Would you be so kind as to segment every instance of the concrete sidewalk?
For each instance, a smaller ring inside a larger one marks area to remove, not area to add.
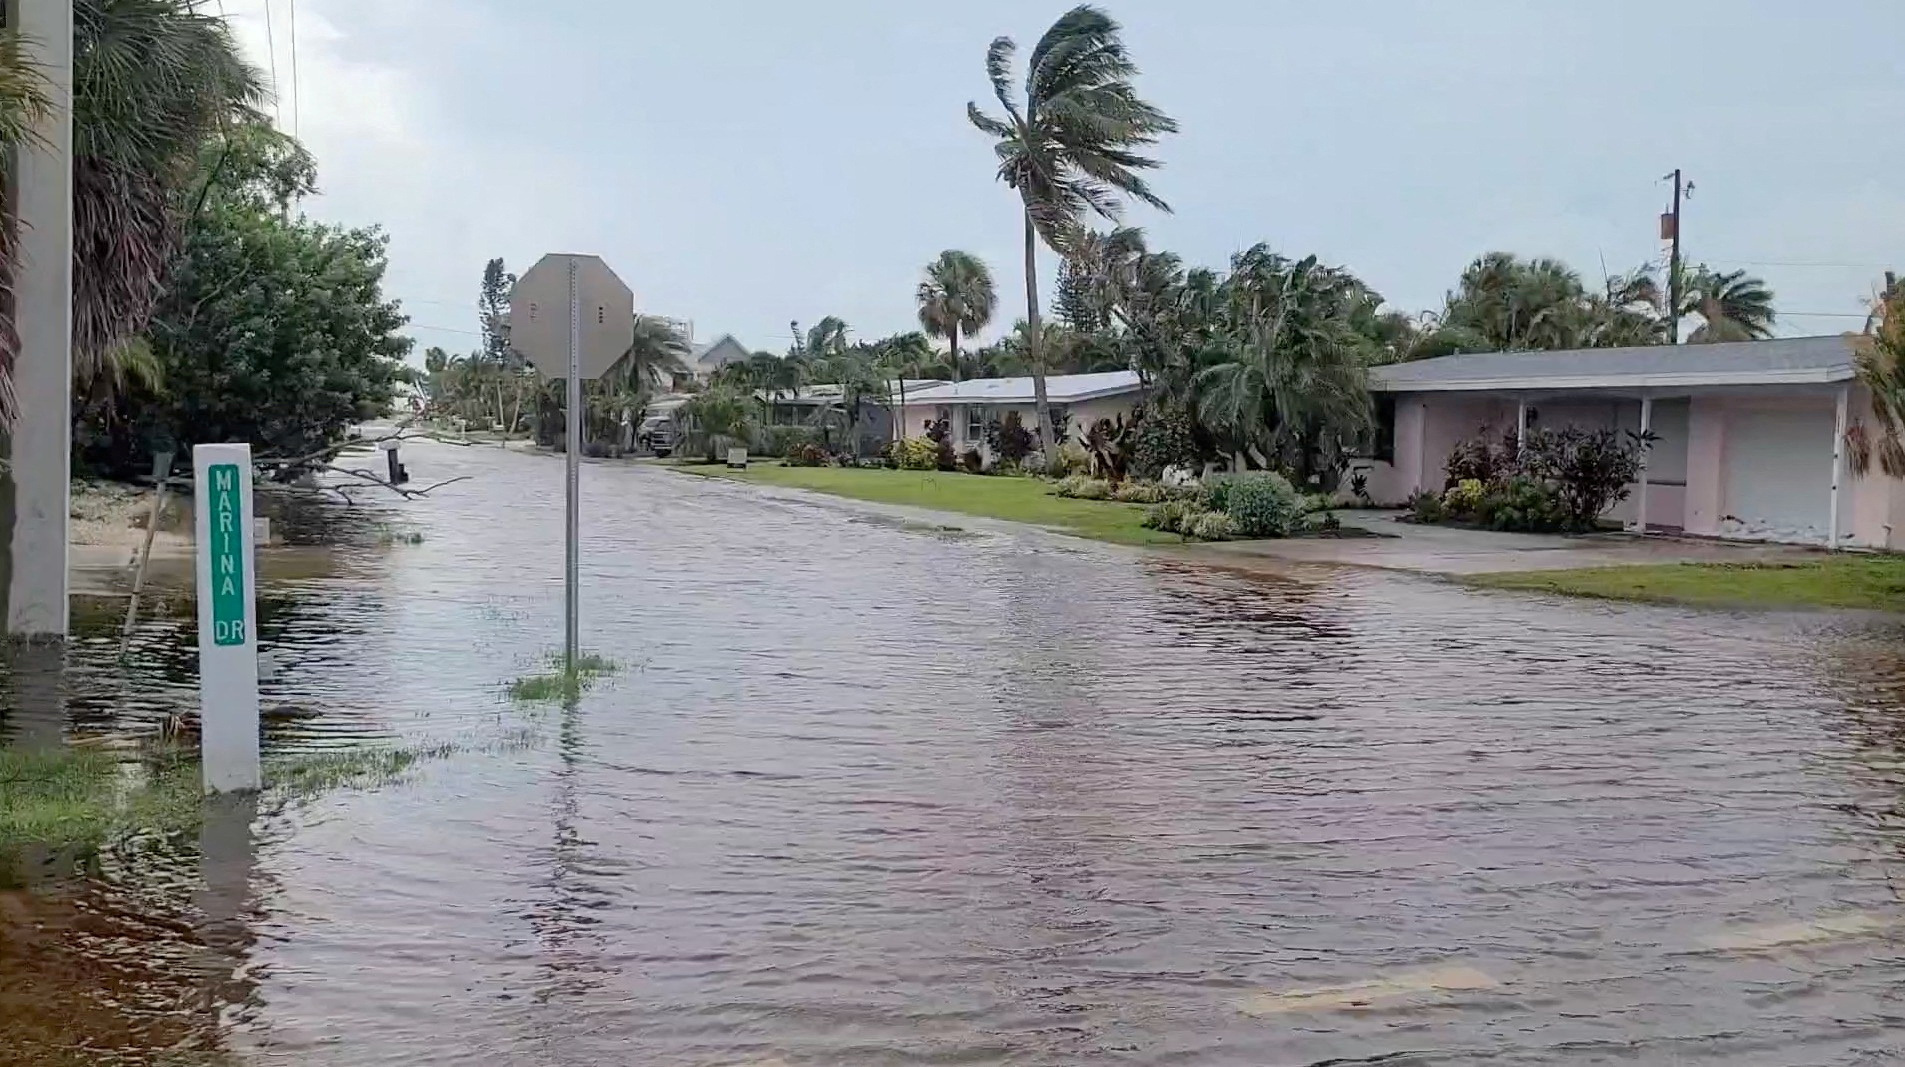
[[[1520,534],[1398,522],[1399,511],[1338,511],[1344,528],[1356,528],[1379,536],[1317,537],[1188,545],[1178,552],[1185,558],[1232,565],[1255,561],[1368,567],[1450,575],[1690,562],[1708,563],[1800,562],[1820,558],[1824,550],[1795,546],[1711,541],[1654,535],[1645,538],[1619,533],[1575,535]]]

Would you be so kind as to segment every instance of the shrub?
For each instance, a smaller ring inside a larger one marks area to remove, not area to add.
[[[1368,471],[1358,470],[1352,473],[1350,483],[1351,492],[1358,505],[1364,507],[1372,507],[1374,502],[1368,490]]]
[[[967,473],[974,474],[980,474],[984,472],[984,461],[980,452],[976,449],[969,448],[959,456],[958,460],[960,469]]]
[[[1057,447],[1057,459],[1052,465],[1053,472],[1061,476],[1084,474],[1090,469],[1090,456],[1081,445],[1071,441],[1065,441]]]
[[[1445,511],[1455,516],[1468,517],[1473,516],[1479,507],[1488,488],[1483,481],[1473,478],[1466,478],[1447,490],[1442,498]]]
[[[1110,485],[1107,481],[1082,475],[1073,475],[1059,480],[1055,487],[1055,494],[1060,497],[1093,500],[1105,500],[1110,498],[1112,490]]]
[[[893,460],[898,467],[905,470],[925,471],[937,469],[939,446],[933,441],[920,438],[906,438],[890,446],[889,451]]]
[[[1113,491],[1112,499],[1120,502],[1146,504],[1157,504],[1170,498],[1172,494],[1168,488],[1156,482],[1127,481],[1121,484]]]
[[[1409,506],[1416,521],[1424,523],[1438,523],[1447,519],[1447,512],[1441,495],[1427,490],[1416,493],[1411,499]]]
[[[1181,531],[1194,538],[1207,541],[1220,541],[1229,539],[1237,533],[1237,525],[1229,515],[1217,512],[1207,511],[1198,513],[1185,519]]]
[[[1290,482],[1280,474],[1264,471],[1231,475],[1225,480],[1219,493],[1223,501],[1222,512],[1230,518],[1234,535],[1252,538],[1284,537],[1298,526],[1305,512],[1304,503]]]
[[[1452,488],[1464,481],[1473,480],[1485,485],[1512,472],[1518,451],[1513,435],[1505,436],[1499,446],[1490,442],[1486,434],[1458,442],[1453,448],[1446,462],[1447,478],[1444,488]]]
[[[1231,473],[1218,473],[1207,476],[1202,481],[1198,500],[1204,510],[1223,511],[1227,505],[1229,490],[1239,476]]]
[[[1515,476],[1488,489],[1475,509],[1475,518],[1482,524],[1497,530],[1521,532],[1554,532],[1567,529],[1570,523],[1568,510],[1555,490],[1548,484],[1527,476]]]
[[[1590,430],[1571,428],[1531,431],[1521,457],[1521,473],[1550,484],[1565,510],[1569,527],[1578,530],[1592,529],[1603,511],[1629,496],[1629,486],[1638,476],[1644,455],[1657,438],[1655,434],[1609,429]]]
[[[1148,509],[1141,525],[1147,528],[1168,532],[1181,532],[1181,525],[1186,516],[1194,513],[1194,509],[1188,502],[1180,500],[1166,500]]]
[[[784,465],[792,467],[818,467],[827,465],[831,459],[825,449],[814,441],[799,441],[788,447],[784,454]]]
[[[1130,466],[1130,476],[1146,479],[1158,479],[1168,466],[1196,469],[1201,458],[1194,431],[1194,424],[1188,412],[1179,407],[1162,405],[1146,411],[1139,421]]]
[[[761,432],[761,448],[764,455],[779,457],[788,457],[794,448],[803,444],[819,444],[819,436],[811,429],[806,427],[788,426],[777,426],[767,428]]]
[[[996,420],[988,427],[987,438],[992,449],[1002,462],[1017,465],[1037,449],[1036,435],[1023,426],[1020,414],[1016,411],[1008,411],[1002,420]]]

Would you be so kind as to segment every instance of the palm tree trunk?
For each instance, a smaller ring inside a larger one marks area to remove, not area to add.
[[[1048,467],[1057,461],[1056,445],[1053,441],[1045,375],[1043,341],[1039,311],[1036,268],[1037,232],[1028,208],[1024,220],[1024,259],[1028,333],[1028,360],[1033,377],[1038,437],[1041,451]]]
[[[905,369],[901,368],[899,372],[899,411],[893,427],[893,439],[896,443],[904,438],[904,421],[906,416]]]
[[[952,372],[952,380],[956,385],[961,379],[961,374],[959,362],[959,326],[956,321],[952,326],[949,336],[950,344],[950,360]]]

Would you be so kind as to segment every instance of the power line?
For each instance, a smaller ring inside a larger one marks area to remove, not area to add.
[[[1769,261],[1737,260],[1720,257],[1712,257],[1717,261],[1732,265],[1760,267],[1801,268],[1850,269],[1881,271],[1888,269],[1888,265],[1878,264],[1811,261]]]
[[[277,124],[282,126],[282,114],[276,58],[271,0],[264,0],[264,11],[274,114]]]
[[[301,95],[300,90],[296,0],[288,0],[290,24],[291,74],[293,114],[293,138],[299,137],[301,122]]]

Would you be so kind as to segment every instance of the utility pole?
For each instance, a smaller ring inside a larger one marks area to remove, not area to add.
[[[33,638],[64,638],[68,624],[68,550],[70,487],[73,215],[73,0],[5,0],[5,26],[19,36],[23,57],[45,78],[52,106],[29,140],[15,150],[5,218],[15,269],[12,314],[20,345],[13,375],[18,421],[5,432],[8,470],[0,478],[0,538],[4,538],[5,558],[0,563],[6,635]]]
[[[1681,227],[1683,199],[1692,193],[1692,184],[1684,181],[1682,170],[1677,168],[1662,178],[1673,182],[1672,206],[1670,212],[1663,214],[1660,220],[1661,239],[1672,242],[1669,260],[1668,299],[1667,313],[1670,326],[1670,344],[1680,344],[1680,322],[1682,271]]]

